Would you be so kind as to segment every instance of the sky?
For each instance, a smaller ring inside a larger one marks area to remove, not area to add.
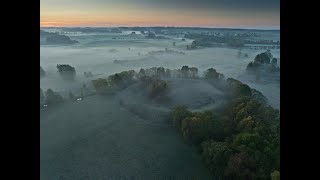
[[[280,29],[280,0],[40,0],[40,27],[106,27],[129,26],[162,26],[203,27],[246,28],[269,29]]]

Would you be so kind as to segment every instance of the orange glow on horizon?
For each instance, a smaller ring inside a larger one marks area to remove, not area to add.
[[[255,21],[247,19],[242,19],[240,22],[239,19],[224,19],[222,18],[218,19],[208,18],[204,19],[188,17],[178,17],[172,18],[164,17],[143,19],[141,18],[133,18],[129,21],[127,18],[123,18],[117,17],[119,18],[109,19],[103,20],[103,18],[97,18],[97,20],[89,20],[85,19],[81,20],[80,19],[70,20],[59,20],[59,19],[51,21],[52,20],[40,20],[40,27],[77,27],[77,26],[81,27],[85,26],[90,27],[90,26],[95,27],[105,27],[128,26],[185,26],[197,26],[201,27],[218,26],[222,27],[235,26],[239,25],[242,26],[250,26],[255,25],[266,24],[265,21],[262,24],[261,21]],[[267,24],[276,26],[280,26],[268,20]],[[189,21],[184,21],[187,19]]]
[[[41,14],[40,27],[102,27],[131,26],[169,26],[210,27],[251,26],[271,25],[279,28],[279,23],[276,23],[278,18],[274,17],[267,17],[261,14],[261,17],[250,18],[240,15],[236,17],[227,15],[221,16],[224,12],[213,11],[219,15],[207,14],[207,12],[198,12],[170,11],[164,13],[157,11],[153,11],[147,10],[143,11],[139,11],[132,9],[128,9],[125,11],[97,11],[99,10],[92,11],[91,10],[85,11],[67,11],[61,12],[43,11]]]
[[[82,27],[86,26],[98,27],[131,26],[178,26],[219,27],[242,26],[240,27],[251,26],[249,27],[268,25],[276,27],[280,27],[280,12],[276,11],[260,11],[256,12],[256,10],[250,11],[238,11],[232,8],[220,8],[218,7],[210,9],[206,8],[195,8],[191,7],[187,8],[171,6],[166,7],[158,6],[148,6],[151,4],[130,0],[119,0],[115,1],[111,0],[99,1],[79,1],[49,0],[44,0],[40,5],[40,27]]]

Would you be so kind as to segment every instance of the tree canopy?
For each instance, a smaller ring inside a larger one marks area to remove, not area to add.
[[[76,73],[75,68],[69,65],[65,64],[57,64],[57,68],[60,75],[62,77],[67,80],[74,80],[74,79],[76,75]]]
[[[223,179],[270,179],[270,173],[272,178],[277,178],[280,170],[280,115],[279,111],[266,104],[262,94],[237,80],[230,78],[226,81],[228,85],[226,91],[232,92],[230,95],[231,99],[224,107],[223,112],[216,116],[212,111],[194,112],[189,111],[186,106],[177,106],[172,109],[170,115],[173,124],[181,133],[185,141],[200,148],[204,162],[212,172],[216,178]]]
[[[224,75],[220,73],[218,73],[214,68],[210,68],[208,69],[204,72],[204,75],[207,80],[208,79],[220,79],[224,78]]]
[[[46,104],[54,104],[63,102],[63,97],[59,94],[58,93],[53,91],[53,90],[49,88],[45,93],[46,99]]]
[[[249,63],[246,68],[246,71],[250,72],[248,73],[253,73],[260,77],[261,73],[265,74],[274,73],[280,72],[280,69],[278,65],[277,64],[277,58],[273,58],[273,55],[272,55],[270,50],[267,50],[267,51],[256,55],[254,59],[254,61],[249,62]]]

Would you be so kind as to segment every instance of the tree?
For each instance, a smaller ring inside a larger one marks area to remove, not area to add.
[[[183,66],[181,69],[181,71],[182,77],[187,78],[189,74],[189,67],[187,66]]]
[[[270,49],[267,49],[266,53],[268,56],[270,60],[271,58],[272,60],[273,56]]]
[[[164,77],[165,75],[165,69],[162,67],[158,67],[156,70],[156,75],[160,77]]]
[[[186,142],[193,144],[198,145],[203,141],[210,139],[221,140],[223,140],[224,136],[224,131],[221,123],[219,119],[214,117],[211,111],[206,111],[194,113],[188,111],[186,106],[178,106],[174,108],[173,108],[170,114],[173,121],[173,125],[179,129],[180,129],[183,135]]]
[[[90,81],[92,82],[93,86],[97,92],[101,93],[106,91],[108,89],[109,85],[108,81],[105,79],[100,78],[98,79]]]
[[[173,108],[170,113],[170,116],[172,120],[173,124],[173,126],[177,127],[180,131],[181,128],[181,123],[183,119],[192,115],[191,111],[187,110],[187,107],[185,106],[177,106]]]
[[[209,168],[212,173],[213,171],[214,176],[218,178],[219,179],[224,177],[224,172],[227,165],[229,159],[233,152],[233,151],[226,142],[218,142],[211,140],[207,141],[206,141],[201,144],[202,150],[202,157],[204,161],[204,162]]]
[[[270,60],[272,56],[270,52],[264,52],[262,53],[261,53],[257,55],[256,56],[254,59],[254,61],[262,64],[270,64]]]
[[[140,77],[146,76],[146,73],[144,69],[142,68],[141,68],[138,74],[139,78]]]
[[[245,96],[250,96],[252,95],[252,91],[250,87],[248,85],[241,82],[237,80],[232,78],[228,78],[227,81],[228,86],[230,91],[232,95],[236,97]]]
[[[184,138],[186,142],[197,145],[202,141],[204,140],[204,135],[205,137],[204,131],[202,131],[201,127],[202,121],[200,118],[196,117],[189,116],[189,117],[184,118],[181,123],[181,130]]]
[[[240,149],[245,146],[246,148],[246,149],[250,150],[254,152],[255,151],[262,151],[265,146],[266,146],[265,142],[261,136],[257,133],[247,133],[243,132],[238,134],[234,137],[233,143],[232,145],[236,148],[240,148]]]
[[[241,39],[233,38],[229,40],[228,39],[227,44],[228,46],[237,48],[245,46],[244,45],[244,44]]]
[[[110,82],[110,86],[118,88],[124,88],[133,83],[134,81],[134,77],[136,74],[137,73],[133,70],[128,70],[130,71],[123,71],[119,73],[114,74],[109,76],[108,79]]]
[[[198,69],[194,67],[192,67],[189,69],[191,73],[191,77],[193,78],[197,77],[198,71]]]
[[[255,61],[251,62],[249,62],[246,68],[246,71],[255,73],[260,70],[260,69],[262,66],[263,65],[259,62]]]
[[[165,72],[165,77],[170,78],[172,74],[170,69],[166,69]]]
[[[53,91],[53,90],[49,88],[46,92],[45,94],[46,96],[46,104],[54,104],[63,102],[63,99],[61,95]]]
[[[249,116],[245,118],[240,121],[238,125],[238,130],[242,132],[251,132],[253,129],[255,124],[253,123],[255,123],[252,117],[250,116]]]
[[[201,121],[201,132],[205,138],[206,139],[211,139],[219,141],[224,139],[225,135],[223,128],[223,124],[221,123],[221,119],[214,116],[212,112],[207,110],[207,111],[198,112],[194,113],[194,116],[199,118]]]
[[[215,69],[211,68],[210,68],[206,70],[204,74],[205,78],[208,79],[222,79],[224,76],[216,71]]]
[[[207,69],[207,71],[205,73],[205,78],[210,79],[214,79],[218,77],[218,75],[215,69],[211,68]]]
[[[158,79],[154,79],[148,84],[148,88],[150,96],[153,98],[166,95],[166,94],[168,90],[168,85],[167,81],[162,80]]]
[[[197,47],[197,41],[193,41],[190,46],[190,49],[196,49]]]
[[[273,65],[277,65],[277,58],[272,58],[271,64]]]
[[[225,175],[227,179],[231,179],[248,180],[252,180],[256,179],[255,170],[255,163],[256,163],[254,159],[249,153],[245,151],[241,151],[241,152],[231,155],[227,164],[227,166],[225,170]]]
[[[74,80],[76,73],[75,68],[69,65],[63,64],[58,64],[57,67],[59,73],[61,77],[67,80]]]
[[[230,94],[230,100],[220,114],[216,118],[211,111],[194,112],[188,111],[186,106],[176,107],[172,109],[170,115],[174,126],[180,130],[185,140],[189,143],[202,148],[202,156],[205,163],[213,173],[217,179],[241,179],[245,180],[249,179],[269,179],[272,171],[280,169],[280,116],[279,111],[268,105],[262,93],[237,80],[232,78],[228,78],[224,90]],[[208,77],[212,78],[217,72],[211,69]]]
[[[266,74],[267,73],[276,73],[280,71],[279,65],[278,67],[277,64],[277,58],[273,58],[273,56],[271,53],[270,49],[266,50],[268,51],[259,54],[255,57],[253,62],[250,62],[247,66],[246,70],[251,73],[254,73],[256,76],[256,80],[258,80],[262,77],[261,76]]]

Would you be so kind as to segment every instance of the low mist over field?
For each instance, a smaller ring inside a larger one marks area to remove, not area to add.
[[[237,149],[243,132],[252,135],[268,133],[277,136],[277,125],[269,125],[279,123],[280,101],[280,32],[275,30],[219,29],[201,28],[124,27],[120,28],[41,28],[40,39],[40,73],[41,179],[105,179],[109,177],[134,176],[139,179],[151,179],[155,176],[208,179],[222,175],[209,160],[208,146],[216,146],[211,140],[229,144],[232,138],[237,137],[231,148]],[[278,157],[270,152],[278,148],[278,145],[270,146],[269,142],[260,146],[272,149],[261,154],[261,161],[268,165],[255,165],[260,174],[251,171],[248,179],[265,178],[278,168]],[[225,162],[223,171],[230,177],[239,172],[231,168],[238,156],[245,157],[240,150],[231,152],[229,164]],[[203,129],[192,129],[204,126],[196,124],[202,120],[210,127]],[[253,112],[252,107],[261,107]],[[228,122],[233,118],[238,122]],[[270,139],[270,144],[276,143]],[[241,107],[247,109],[240,111]],[[233,112],[236,108],[239,112]],[[177,121],[181,116],[185,117]],[[254,147],[252,151],[258,151]]]
[[[187,65],[197,67],[199,71],[203,71],[208,67],[214,67],[217,71],[221,72],[227,77],[239,78],[244,82],[263,92],[270,100],[270,103],[279,109],[280,91],[279,82],[263,82],[263,79],[259,82],[252,80],[250,77],[244,78],[245,70],[248,63],[254,59],[256,55],[265,51],[264,44],[246,45],[250,47],[242,47],[240,53],[249,55],[246,57],[242,56],[238,56],[240,48],[215,47],[187,50],[187,45],[191,44],[193,40],[184,38],[185,34],[189,32],[198,32],[195,30],[180,30],[176,33],[173,29],[165,35],[161,34],[169,39],[148,39],[139,31],[130,31],[126,29],[120,33],[113,33],[106,30],[103,31],[99,29],[94,32],[94,28],[83,32],[79,30],[70,29],[69,33],[67,27],[63,29],[43,29],[45,30],[67,35],[73,40],[79,41],[79,43],[71,45],[44,45],[40,47],[40,64],[48,73],[48,77],[41,80],[41,86],[45,88],[49,88],[51,83],[58,85],[56,90],[63,90],[69,86],[69,83],[65,85],[56,78],[56,64],[69,64],[75,67],[78,73],[77,80],[81,82],[84,72],[88,71],[105,76],[126,70],[138,70],[141,68],[161,67],[170,68],[178,68]],[[252,31],[257,35],[246,39],[259,39],[279,41],[279,31]],[[271,49],[271,53],[278,59],[278,63],[280,66],[280,49]],[[201,33],[209,31],[217,32],[221,33],[222,30],[202,30],[197,33]],[[235,33],[248,33],[252,32],[248,30],[239,32],[235,31]],[[166,48],[173,51],[164,52]],[[224,33],[232,33],[230,30]],[[132,32],[137,32],[133,36]],[[264,48],[256,47],[254,46],[260,46]],[[172,45],[175,41],[175,46]]]

